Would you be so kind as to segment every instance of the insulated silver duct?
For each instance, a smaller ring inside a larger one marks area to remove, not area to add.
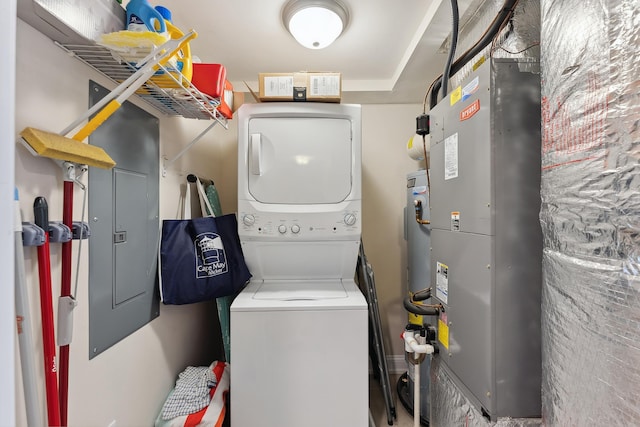
[[[640,419],[640,83],[640,3],[636,1],[590,0],[542,0],[542,108],[543,130],[541,194],[542,198],[541,221],[544,237],[542,322],[543,354],[543,418],[546,425],[596,425],[619,426],[636,425]]]
[[[439,358],[433,358],[431,364],[431,412],[430,425],[441,427],[453,426],[476,427],[532,427],[541,425],[540,419],[525,419],[503,418],[499,419],[495,422],[489,422],[467,398],[448,373],[440,365]]]

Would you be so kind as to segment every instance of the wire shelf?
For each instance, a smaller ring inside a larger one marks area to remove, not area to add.
[[[180,80],[187,81],[181,76],[176,77],[177,72],[158,65],[161,70],[174,81],[173,87],[160,87],[150,78],[135,94],[163,113],[170,116],[181,116],[186,118],[208,120],[213,119],[226,129],[228,128],[227,119],[216,109],[220,104],[220,99],[214,98],[202,93],[190,83],[186,86],[180,85]],[[85,45],[57,44],[63,49],[94,69],[119,84],[138,70],[122,58],[117,53],[98,45]]]

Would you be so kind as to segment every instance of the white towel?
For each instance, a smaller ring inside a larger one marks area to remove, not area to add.
[[[197,412],[206,407],[210,402],[210,389],[214,387],[217,383],[217,379],[215,375],[209,367],[197,367],[189,366],[180,374],[173,392],[166,400],[162,410],[162,419],[167,420],[180,416],[186,415]]]

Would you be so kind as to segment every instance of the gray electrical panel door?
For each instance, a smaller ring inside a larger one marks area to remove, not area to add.
[[[103,148],[116,161],[116,166],[111,170],[91,168],[89,172],[89,221],[91,232],[89,243],[89,358],[94,357],[141,327],[159,315],[159,300],[157,292],[157,255],[159,228],[159,119],[126,101],[113,115],[90,136],[90,143]],[[109,92],[90,80],[90,104],[94,105]]]
[[[539,63],[530,60],[490,59],[473,72],[460,87],[456,88],[431,111],[432,135],[431,158],[431,206],[432,236],[431,278],[437,300],[443,304],[444,310],[438,322],[438,339],[442,350],[438,357],[468,398],[493,420],[499,417],[539,417],[541,413],[541,353],[540,328],[542,236],[538,217],[540,205],[540,87]]]

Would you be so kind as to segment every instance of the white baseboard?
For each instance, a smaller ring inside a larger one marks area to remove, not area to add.
[[[386,357],[389,374],[393,374],[393,375],[405,373],[407,370],[407,363],[404,354],[400,355],[389,355]]]
[[[388,372],[391,375],[397,375],[405,373],[407,370],[407,363],[404,355],[388,355],[386,356]],[[372,368],[371,363],[369,367],[369,372],[371,373],[373,368]]]

